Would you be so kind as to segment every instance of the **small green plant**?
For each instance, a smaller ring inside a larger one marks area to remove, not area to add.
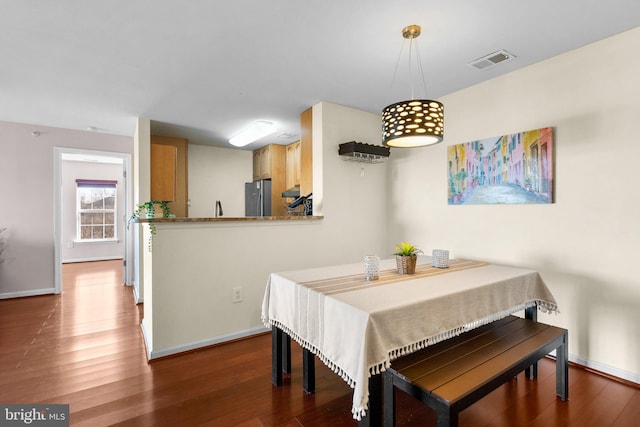
[[[166,201],[153,200],[144,202],[137,205],[136,208],[129,219],[128,224],[140,218],[144,211],[149,223],[150,235],[148,245],[148,249],[151,253],[153,242],[153,237],[156,233],[156,226],[154,222],[154,213],[156,205],[160,206],[163,212],[163,218],[170,218],[170,210]]]
[[[402,256],[414,256],[418,254],[419,253],[423,253],[422,250],[421,250],[410,244],[406,242],[401,242],[400,244],[395,247],[396,251],[395,255]]]

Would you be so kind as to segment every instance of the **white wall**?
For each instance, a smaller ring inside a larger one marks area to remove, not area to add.
[[[369,164],[346,161],[338,155],[339,144],[354,141],[370,144],[380,144],[380,115],[330,103],[324,102],[313,106],[313,168],[314,214],[324,214],[327,226],[325,239],[328,244],[322,251],[339,251],[341,258],[355,262],[365,255],[374,253],[380,256],[389,256],[395,248],[384,246],[384,240],[378,240],[385,234],[388,223],[387,212],[387,163]]]
[[[214,217],[216,200],[221,201],[224,217],[245,217],[244,183],[253,181],[253,155],[251,151],[244,150],[228,149],[219,147],[189,144],[188,163],[189,200],[190,198],[189,217],[197,218]]]
[[[338,144],[351,140],[372,143],[379,139],[379,116],[333,104],[324,103],[314,106],[314,168],[322,168],[322,181],[314,181],[314,195],[323,200],[322,208],[313,213],[325,215],[323,220],[158,224],[152,254],[153,286],[145,288],[145,336],[148,351],[153,358],[265,330],[260,315],[265,286],[271,272],[334,264],[360,262],[366,254],[389,255],[393,249],[385,246],[385,229],[387,225],[385,185],[387,164],[365,165],[361,176],[361,165],[344,161],[338,157]],[[232,288],[242,286],[243,302],[232,304]],[[149,292],[154,294],[149,305]]]
[[[133,194],[133,207],[141,203],[150,200],[150,173],[151,123],[149,119],[143,118],[138,118],[136,124],[133,140],[133,155],[132,170],[133,180],[135,184]],[[151,286],[151,283],[145,283],[145,271],[140,260],[143,258],[148,258],[148,251],[145,250],[146,246],[145,240],[143,234],[143,228],[135,223],[132,227],[133,243],[134,297],[138,303],[143,302],[146,288]],[[150,311],[152,304],[149,304]]]
[[[64,160],[62,164],[61,172],[62,192],[62,234],[61,257],[62,262],[76,262],[123,258],[124,252],[124,233],[126,232],[124,188],[123,173],[123,164],[87,162]],[[117,242],[86,243],[77,241],[76,218],[76,191],[77,187],[76,179],[87,179],[114,180],[118,182],[116,189],[117,227]]]
[[[438,247],[450,249],[453,256],[533,268],[539,270],[559,303],[561,314],[556,316],[543,315],[540,320],[568,328],[570,340],[569,350],[574,360],[640,383],[640,280],[636,259],[640,253],[640,201],[635,178],[640,151],[637,123],[640,117],[640,57],[629,53],[640,51],[640,32],[639,28],[551,59],[442,98],[445,108],[445,142],[438,146],[402,151],[393,149],[390,164],[390,243],[407,238],[426,251]],[[555,203],[550,205],[447,205],[446,147],[450,145],[548,126],[555,127]]]
[[[4,253],[5,261],[0,266],[0,298],[41,294],[54,292],[54,200],[53,196],[54,166],[54,147],[68,147],[127,153],[132,153],[132,139],[128,137],[109,135],[101,133],[68,130],[34,125],[4,122],[0,122],[0,226],[8,227],[5,236],[7,247]],[[38,136],[32,135],[35,131],[39,132]]]

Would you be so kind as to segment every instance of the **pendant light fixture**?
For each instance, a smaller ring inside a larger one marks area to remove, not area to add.
[[[443,104],[435,100],[421,99],[413,99],[413,81],[411,81],[411,99],[391,104],[382,110],[382,140],[384,145],[391,147],[419,147],[439,143],[443,140],[444,130],[444,109]],[[410,25],[402,30],[402,36],[410,41],[409,54],[409,73],[411,78],[411,58],[413,51],[414,40],[421,34],[421,27],[417,25]],[[416,41],[416,64],[426,90],[419,54]]]

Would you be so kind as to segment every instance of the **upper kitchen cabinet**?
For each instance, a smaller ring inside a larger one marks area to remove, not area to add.
[[[298,141],[286,146],[286,188],[289,189],[293,187],[300,186],[301,167],[300,160],[301,149],[301,145],[300,141]]]
[[[285,171],[285,164],[286,160],[285,153],[285,146],[272,144],[253,151],[253,181],[263,179],[275,179],[282,178],[284,183]]]
[[[151,159],[151,200],[158,200],[167,201],[171,212],[178,217],[188,217],[187,196],[188,192],[187,169],[187,156],[188,140],[181,138],[169,137],[152,135],[150,151]]]
[[[269,169],[267,165],[269,161],[268,157],[270,156],[266,149],[268,147],[263,147],[262,149],[254,150],[253,153],[253,179],[254,181],[262,179],[269,173]]]

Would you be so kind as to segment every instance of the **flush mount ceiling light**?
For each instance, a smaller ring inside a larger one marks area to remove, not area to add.
[[[382,110],[382,136],[383,144],[390,147],[417,147],[435,144],[443,141],[444,127],[444,109],[443,104],[435,100],[421,99],[414,99],[413,81],[411,81],[411,100],[402,101],[392,104]],[[409,55],[409,74],[411,80],[412,70],[412,55],[414,42],[421,32],[421,27],[417,25],[411,25],[402,30],[403,38],[410,40]],[[416,66],[421,77],[426,93],[426,86],[416,42]]]
[[[237,147],[242,147],[247,145],[276,131],[276,126],[270,121],[259,120],[252,123],[246,128],[237,133],[229,139],[229,143]]]

